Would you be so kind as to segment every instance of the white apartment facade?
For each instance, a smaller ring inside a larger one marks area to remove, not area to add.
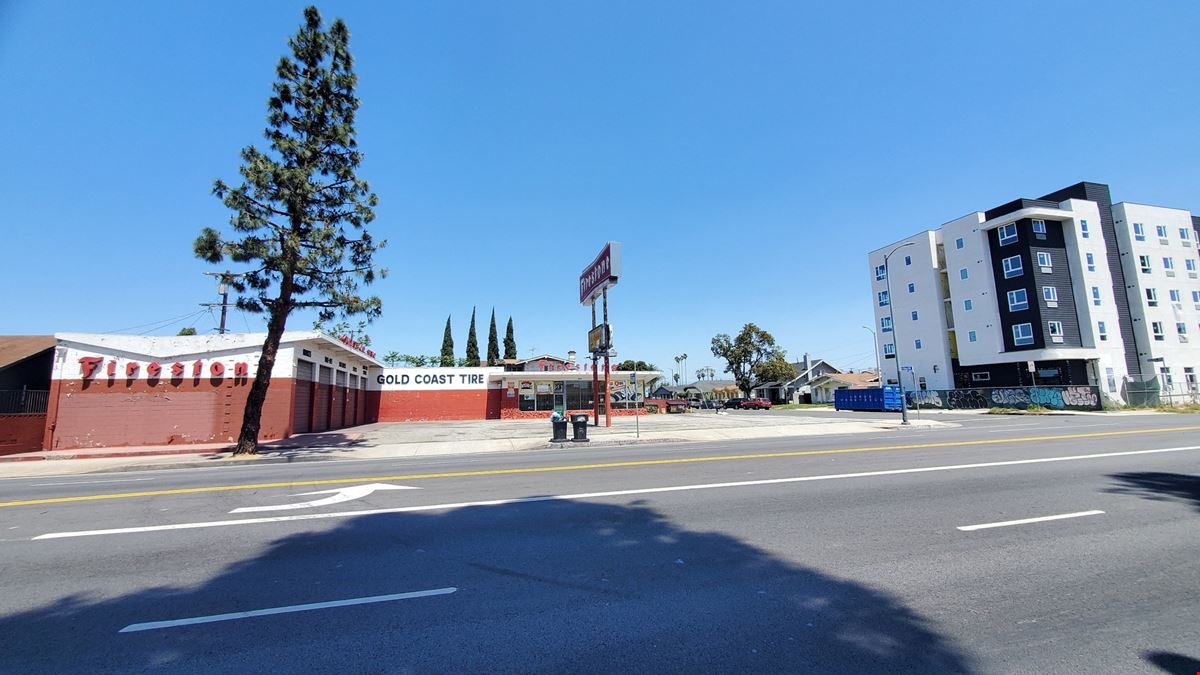
[[[1187,272],[1195,272],[1196,242],[1200,221],[1185,211],[1128,204],[1111,205],[1107,185],[1081,183],[1037,199],[1019,199],[983,212],[975,212],[869,253],[877,343],[885,379],[893,383],[902,375],[906,387],[934,389],[1043,385],[1094,385],[1112,402],[1130,401],[1130,394],[1173,385],[1178,392],[1193,387],[1200,364],[1200,283]],[[1137,244],[1154,250],[1132,255],[1133,229],[1116,224],[1136,216],[1145,226],[1167,226],[1169,245],[1160,244],[1157,229]],[[1138,254],[1157,260],[1155,276],[1141,274]],[[1163,294],[1157,306],[1145,306],[1146,289]]]

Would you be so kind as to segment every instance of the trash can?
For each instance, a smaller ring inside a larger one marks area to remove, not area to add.
[[[552,418],[552,424],[553,436],[550,442],[567,442],[567,420],[560,418]]]
[[[588,418],[588,414],[571,414],[571,420],[573,427],[573,442],[588,442],[587,434]]]

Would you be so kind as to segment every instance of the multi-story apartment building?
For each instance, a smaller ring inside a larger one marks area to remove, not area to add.
[[[902,371],[905,386],[932,389],[1043,384],[1089,384],[1098,386],[1108,399],[1130,401],[1166,386],[1178,393],[1197,390],[1196,378],[1200,368],[1200,282],[1197,277],[1200,220],[1183,210],[1126,203],[1112,205],[1108,185],[1083,182],[1036,199],[1018,199],[986,211],[975,212],[869,253],[877,340],[885,378],[895,382]]]

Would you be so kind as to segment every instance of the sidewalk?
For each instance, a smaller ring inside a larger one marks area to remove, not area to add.
[[[231,456],[232,443],[80,449],[16,454],[0,457],[0,476],[35,475],[65,472],[80,473],[133,467],[150,468],[238,461],[297,461],[435,456],[458,454],[552,449],[560,446],[550,442],[551,426],[547,420],[473,420],[449,422],[383,423],[359,426],[344,431],[298,435],[285,440],[261,443],[258,455],[247,458]],[[638,417],[613,417],[612,427],[588,426],[589,443],[565,443],[570,447],[581,448],[639,443],[690,442],[850,434],[902,428],[899,417],[882,415],[877,419],[835,419],[795,415],[692,412],[680,415],[653,415]],[[912,428],[951,427],[953,423],[912,419]]]

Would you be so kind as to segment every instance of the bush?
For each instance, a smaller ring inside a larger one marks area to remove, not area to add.
[[[647,403],[644,408],[647,414],[656,414],[660,413],[658,404]]]

